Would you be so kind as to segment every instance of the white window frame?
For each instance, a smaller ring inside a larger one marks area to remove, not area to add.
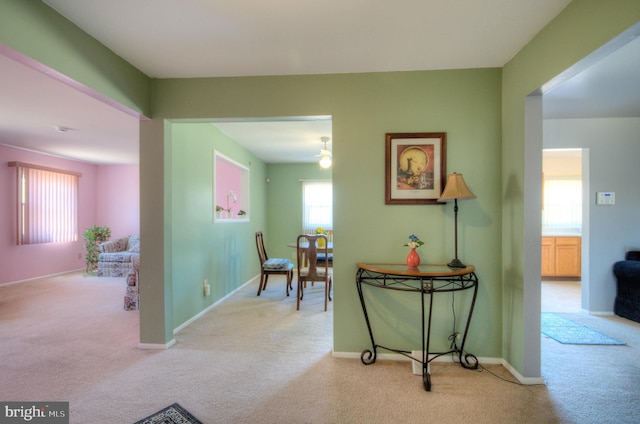
[[[314,234],[319,226],[325,230],[333,230],[333,203],[332,180],[302,180],[302,209],[303,213],[302,222],[302,228],[303,234]]]

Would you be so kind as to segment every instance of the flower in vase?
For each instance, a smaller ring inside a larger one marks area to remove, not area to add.
[[[411,240],[406,244],[403,246],[407,246],[411,248],[416,248],[421,246],[425,243],[418,238],[418,237],[413,234],[412,234],[409,236],[409,240]]]

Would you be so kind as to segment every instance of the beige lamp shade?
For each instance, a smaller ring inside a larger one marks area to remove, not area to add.
[[[470,191],[465,182],[462,174],[453,173],[448,175],[444,191],[438,200],[441,201],[449,201],[457,199],[472,199],[477,197]]]

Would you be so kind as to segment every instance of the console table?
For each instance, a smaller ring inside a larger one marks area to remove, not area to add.
[[[361,354],[361,360],[363,364],[368,365],[375,363],[378,348],[401,354],[422,364],[424,387],[426,391],[431,391],[431,378],[429,373],[428,364],[438,357],[448,354],[456,354],[462,367],[469,369],[478,369],[478,359],[472,354],[464,352],[464,347],[472,316],[478,289],[478,280],[475,274],[475,267],[471,265],[458,269],[449,268],[445,265],[421,265],[416,268],[410,268],[403,264],[375,264],[357,263],[356,285],[365,319],[371,340],[372,350],[366,348]],[[378,289],[384,289],[421,293],[422,358],[415,358],[410,351],[390,348],[376,343],[367,311],[363,290],[364,285]],[[429,348],[434,297],[438,293],[454,292],[472,289],[472,297],[467,316],[464,332],[460,335],[455,328],[451,338],[451,350],[444,352],[430,352]],[[425,312],[426,295],[428,298],[428,313]]]

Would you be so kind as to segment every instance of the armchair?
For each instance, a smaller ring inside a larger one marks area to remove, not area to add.
[[[628,251],[624,261],[619,261],[614,264],[613,271],[617,281],[617,293],[614,304],[614,313],[619,316],[627,318],[640,323],[640,251]]]
[[[139,253],[132,257],[132,264],[133,270],[129,272],[126,282],[127,284],[126,291],[124,299],[124,309],[128,311],[131,310],[136,310],[140,308],[139,301],[139,277],[140,257]]]
[[[98,257],[98,276],[125,277],[133,270],[132,258],[140,253],[140,236],[138,235],[124,237],[116,240],[106,242],[99,245],[100,253]]]

